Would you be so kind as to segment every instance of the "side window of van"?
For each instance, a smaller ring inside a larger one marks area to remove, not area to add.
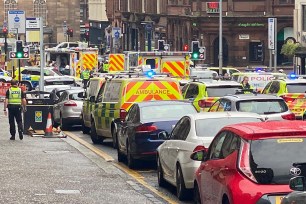
[[[89,90],[89,94],[88,92],[90,98],[90,96],[95,96],[96,90],[98,87],[98,81],[91,81],[90,83]]]
[[[107,83],[105,88],[105,92],[103,102],[118,102],[120,96],[120,92],[121,82],[116,82],[112,81],[114,82]]]

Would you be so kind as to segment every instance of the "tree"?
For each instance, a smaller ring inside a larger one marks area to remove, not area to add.
[[[283,54],[289,58],[289,57],[293,57],[295,54],[298,48],[299,48],[302,46],[298,43],[293,43],[288,41],[287,43],[283,44],[281,51],[281,54]]]

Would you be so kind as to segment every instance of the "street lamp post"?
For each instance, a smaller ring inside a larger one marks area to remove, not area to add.
[[[219,75],[222,75],[223,59],[223,42],[222,37],[223,39],[222,34],[222,0],[219,0]]]

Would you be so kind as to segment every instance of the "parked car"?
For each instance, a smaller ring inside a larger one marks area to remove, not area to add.
[[[290,179],[298,174],[293,164],[305,162],[306,146],[306,123],[302,121],[270,121],[262,123],[246,123],[226,126],[216,135],[208,150],[204,149],[194,152],[190,157],[197,161],[201,161],[201,165],[196,172],[194,185],[195,203],[208,203],[237,204],[246,203],[250,204],[269,203],[280,203],[282,198],[292,191],[288,185]]]
[[[290,193],[282,199],[281,204],[305,204],[306,202],[306,189],[305,176],[297,176],[291,179],[290,178],[289,186],[291,190],[295,190],[294,191]],[[306,163],[303,164],[304,168]],[[297,168],[296,170],[298,170]]]
[[[164,142],[178,120],[183,116],[190,113],[197,113],[196,109],[190,102],[184,101],[177,101],[153,101],[136,103],[132,105],[124,121],[118,124],[118,131],[117,135],[118,139],[118,161],[123,161],[126,156],[129,168],[133,168],[139,159],[154,160],[156,159],[156,150],[158,146]]]
[[[194,173],[200,165],[200,161],[194,161],[190,159],[190,155],[194,151],[200,150],[208,147],[214,137],[220,129],[227,125],[232,124],[246,122],[258,122],[263,120],[258,114],[252,113],[248,113],[228,112],[224,113],[212,113],[190,114],[183,117],[178,121],[171,134],[169,139],[159,146],[157,150],[158,152],[157,156],[158,170],[157,169],[158,177],[158,182],[160,186],[164,186],[165,182],[166,181],[177,187],[177,195],[180,200],[185,199],[190,194],[190,190],[194,188]]]
[[[273,95],[261,94],[238,94],[236,95],[230,95],[222,97],[215,102],[210,108],[207,112],[225,112],[229,111],[248,112],[253,112],[259,114],[267,119],[272,120],[295,120],[295,116],[289,109],[287,105],[283,99],[279,97]]]
[[[56,124],[60,124],[62,130],[67,130],[67,128],[73,125],[81,125],[81,120],[80,116],[82,108],[83,102],[83,98],[79,97],[79,93],[83,94],[84,90],[82,89],[73,89],[69,90],[65,90],[61,95],[57,103],[54,105],[53,110],[54,123]]]

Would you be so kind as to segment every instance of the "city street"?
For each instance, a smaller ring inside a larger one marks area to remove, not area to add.
[[[107,141],[105,145],[97,145],[93,146],[88,135],[83,135],[80,130],[68,132],[69,137],[65,138],[46,138],[25,136],[22,142],[17,136],[15,141],[9,141],[9,127],[7,118],[2,111],[0,115],[1,121],[0,127],[3,131],[0,133],[1,149],[0,147],[1,176],[0,203],[143,203],[177,203],[178,201],[175,197],[175,188],[169,187],[170,191],[158,188],[155,166],[146,164],[137,171],[130,170],[123,164],[117,162],[116,152]]]

